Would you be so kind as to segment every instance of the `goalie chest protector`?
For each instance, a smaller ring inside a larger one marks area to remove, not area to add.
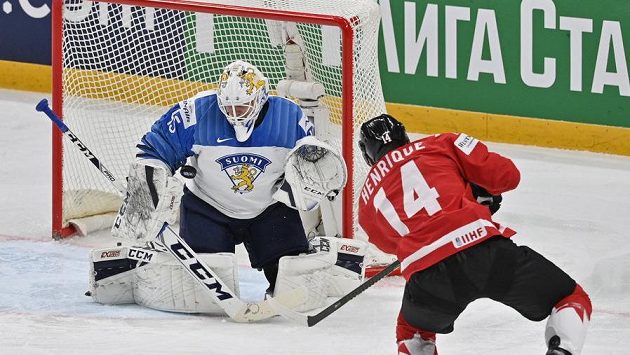
[[[276,201],[272,197],[277,182],[283,175],[286,156],[297,141],[307,135],[313,134],[313,126],[295,103],[280,97],[270,96],[257,121],[257,125],[248,141],[240,142],[235,138],[234,130],[218,107],[217,98],[214,92],[204,92],[191,99],[182,102],[165,114],[155,125],[145,139],[165,140],[157,147],[164,147],[163,152],[158,152],[161,160],[173,163],[179,160],[171,155],[183,155],[189,159],[189,164],[198,170],[195,178],[187,181],[186,186],[197,196],[226,215],[234,218],[247,219],[255,217]],[[178,152],[173,152],[171,147],[177,147]],[[174,169],[180,166],[170,166]]]

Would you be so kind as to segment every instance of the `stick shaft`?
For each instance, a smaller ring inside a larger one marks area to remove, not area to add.
[[[96,168],[108,179],[121,194],[124,194],[126,189],[120,181],[116,179],[115,175],[108,169],[103,164],[96,156],[69,128],[50,108],[46,99],[42,99],[37,105],[35,110],[45,113],[60,130],[63,134],[67,136],[71,141]]]

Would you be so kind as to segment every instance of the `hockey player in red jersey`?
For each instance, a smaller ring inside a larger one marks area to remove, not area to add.
[[[396,330],[398,354],[421,355],[437,355],[436,334],[453,332],[454,322],[470,302],[480,298],[489,298],[511,307],[528,319],[538,321],[548,318],[545,334],[548,355],[578,355],[581,351],[592,309],[589,297],[575,281],[554,264],[530,248],[516,245],[510,238],[516,232],[493,221],[492,214],[498,210],[502,201],[502,194],[517,187],[520,180],[519,170],[510,159],[489,151],[485,144],[470,136],[451,133],[434,135],[410,142],[403,125],[391,116],[384,114],[365,122],[361,128],[359,145],[366,161],[371,167],[359,197],[359,222],[371,241],[383,251],[397,255],[406,284]]]

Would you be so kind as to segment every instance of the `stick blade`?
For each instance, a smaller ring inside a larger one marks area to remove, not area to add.
[[[309,316],[298,312],[292,309],[300,304],[293,303],[293,307],[290,306],[290,303],[285,301],[283,303],[282,294],[277,297],[273,297],[268,299],[267,301],[274,310],[281,316],[287,319],[297,323],[305,326],[310,327],[309,322]],[[300,287],[295,289],[288,293],[289,294],[294,293],[294,297],[298,297],[304,302],[306,299],[306,291],[304,287]]]

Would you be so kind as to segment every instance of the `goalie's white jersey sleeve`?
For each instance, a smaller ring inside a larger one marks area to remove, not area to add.
[[[255,217],[276,201],[272,197],[283,175],[286,156],[300,138],[313,134],[313,126],[303,113],[300,107],[289,100],[279,97],[271,96],[263,108],[250,138],[244,142],[237,142],[233,128],[219,109],[215,93],[211,91],[201,93],[193,98],[181,102],[156,121],[149,132],[142,138],[137,156],[140,159],[158,159],[164,162],[174,171],[186,163],[187,159],[189,164],[198,169],[195,178],[187,181],[186,185],[194,194],[226,215],[235,218],[246,219]]]

